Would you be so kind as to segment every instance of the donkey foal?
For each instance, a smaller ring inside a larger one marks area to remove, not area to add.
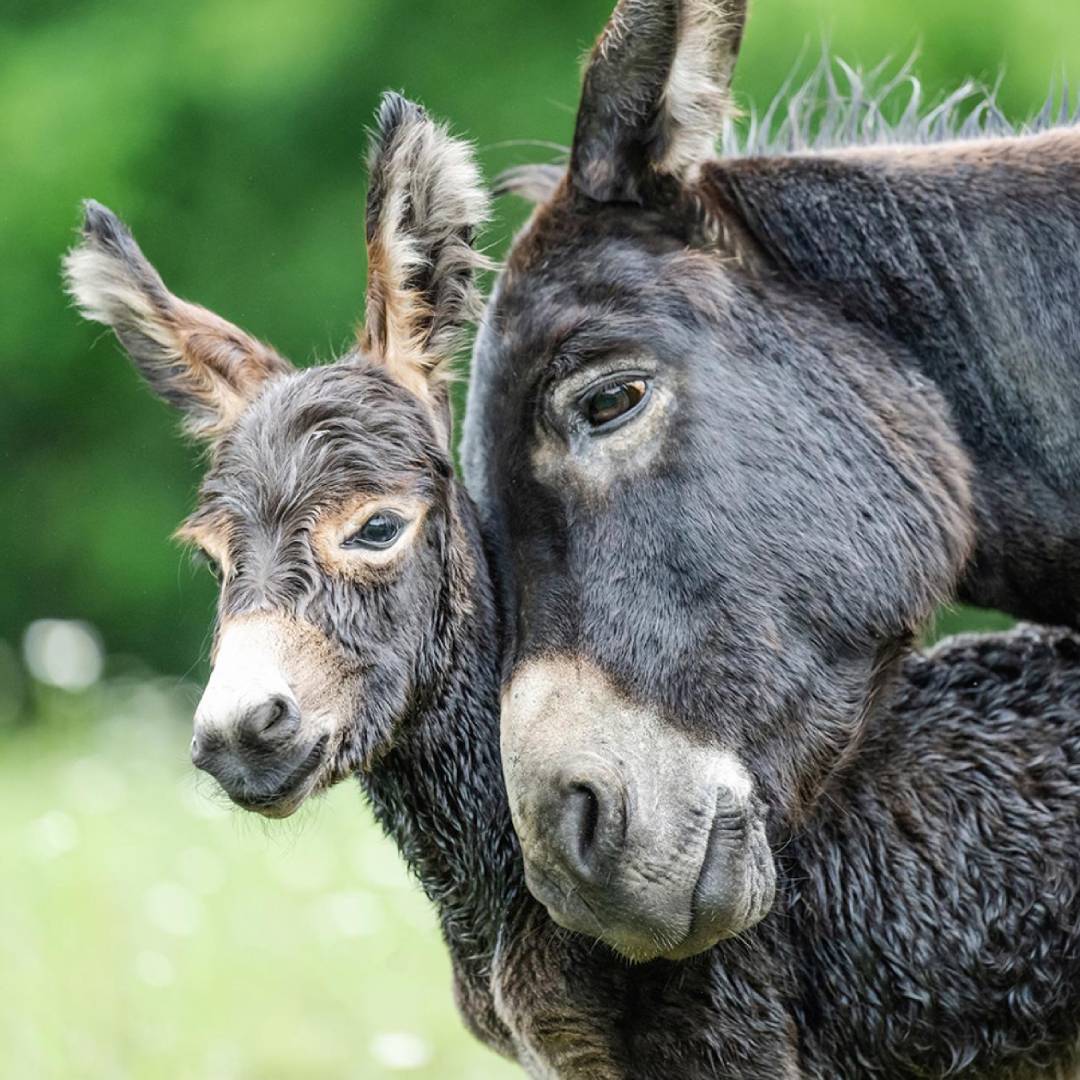
[[[298,371],[273,350],[217,316],[170,293],[120,221],[100,204],[86,203],[82,242],[64,260],[68,286],[85,315],[111,327],[152,389],[183,412],[187,429],[210,447],[197,509],[178,530],[211,564],[222,581],[211,677],[196,713],[191,756],[240,806],[271,817],[287,817],[309,796],[352,774],[357,774],[375,813],[436,905],[454,967],[456,1000],[476,1036],[540,1073],[569,1053],[584,1076],[620,1076],[606,1061],[610,1026],[595,1023],[590,993],[607,1000],[608,965],[586,957],[588,941],[563,940],[525,888],[502,780],[497,732],[499,637],[485,554],[470,501],[452,480],[448,365],[477,302],[475,272],[484,263],[471,244],[489,204],[469,150],[404,98],[386,96],[371,149],[367,225],[369,272],[366,322],[359,344],[334,364]],[[493,971],[516,971],[518,943],[528,941],[527,969],[547,987],[519,1017],[513,986],[502,992]]]

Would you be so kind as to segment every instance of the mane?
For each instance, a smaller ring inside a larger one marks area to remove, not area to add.
[[[723,157],[775,156],[853,147],[891,145],[920,145],[992,137],[1009,137],[1030,134],[1080,122],[1080,96],[1074,101],[1067,82],[1052,86],[1038,111],[1026,121],[1013,122],[996,101],[1001,81],[992,88],[970,79],[935,102],[929,100],[914,70],[916,57],[912,57],[890,76],[888,60],[866,72],[826,52],[809,76],[793,91],[790,77],[762,113],[752,106],[743,117],[728,117],[717,145]]]
[[[716,147],[723,159],[778,156],[855,147],[931,144],[994,137],[1014,137],[1080,123],[1080,94],[1075,99],[1066,80],[1052,86],[1037,113],[1018,123],[1008,117],[997,102],[1000,81],[992,87],[970,79],[935,101],[929,98],[914,70],[917,58],[913,56],[890,75],[890,60],[865,71],[825,51],[809,76],[797,84],[793,72],[763,111],[754,106],[726,118]],[[548,198],[565,172],[570,150],[563,147],[556,163],[521,164],[506,170],[495,179],[495,194],[513,193],[533,203]]]

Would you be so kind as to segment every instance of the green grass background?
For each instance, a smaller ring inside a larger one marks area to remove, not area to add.
[[[7,735],[0,767],[0,1076],[7,1080],[80,1080],[86,1078],[157,1080],[284,1080],[319,1077],[352,1080],[400,1075],[436,1078],[498,1078],[516,1071],[464,1034],[451,1004],[450,973],[430,906],[390,845],[372,825],[355,782],[343,784],[287,822],[272,826],[232,808],[196,777],[187,759],[191,689],[170,680],[121,679],[75,698],[39,690],[40,723]]]
[[[345,784],[294,820],[270,826],[228,809],[193,777],[186,750],[213,604],[213,584],[180,556],[167,537],[193,504],[198,455],[175,436],[174,418],[141,387],[109,337],[78,320],[58,290],[58,259],[73,237],[79,199],[94,195],[124,215],[175,291],[215,308],[303,363],[329,356],[347,341],[361,311],[364,131],[383,88],[404,89],[476,140],[486,172],[551,153],[517,140],[569,142],[581,56],[608,14],[608,0],[305,0],[6,0],[0,8],[0,407],[0,901],[0,1078],[365,1078],[400,1074],[444,1078],[496,1078],[512,1071],[467,1037],[452,1011],[447,966],[428,905],[372,824],[354,784]],[[921,50],[919,73],[931,100],[968,77],[1001,82],[1000,102],[1018,120],[1035,111],[1054,77],[1080,78],[1080,5],[1063,0],[757,0],[737,81],[741,101],[767,102],[802,55],[807,64],[822,37],[851,62],[868,65]],[[43,616],[86,620],[100,632],[108,657],[103,681],[72,695],[35,684],[20,659],[24,628]],[[943,613],[934,633],[1006,624],[999,615],[961,610]],[[524,211],[506,203],[485,238],[500,255]]]

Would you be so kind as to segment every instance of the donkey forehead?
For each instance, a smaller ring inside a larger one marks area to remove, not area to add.
[[[407,391],[376,368],[355,364],[341,364],[309,369],[272,381],[246,411],[219,449],[202,491],[204,499],[226,503],[235,510],[257,513],[271,506],[291,505],[310,510],[310,502],[345,496],[354,491],[426,495],[444,458],[425,408]]]
[[[688,238],[687,218],[676,210],[627,204],[598,204],[586,199],[569,189],[563,189],[550,201],[537,209],[527,226],[516,240],[506,262],[509,275],[541,269],[553,259],[579,252],[588,257],[600,246],[630,242],[641,251],[660,253],[684,246]]]
[[[625,294],[647,292],[663,268],[665,258],[686,249],[688,238],[680,223],[640,208],[602,208],[589,213],[582,211],[542,214],[514,244],[502,280],[502,296],[509,305],[520,299],[526,303],[537,289],[548,299],[569,302],[579,297],[621,308]],[[635,298],[636,306],[641,304],[640,295]]]
[[[624,234],[605,232],[598,236],[595,243],[544,256],[507,271],[498,283],[476,344],[474,377],[512,382],[530,396],[529,385],[549,376],[553,362],[569,353],[595,355],[625,347],[650,347],[669,362],[677,362],[686,356],[689,329],[701,329],[703,321],[731,308],[731,280],[721,263],[665,239],[660,245],[644,245]]]

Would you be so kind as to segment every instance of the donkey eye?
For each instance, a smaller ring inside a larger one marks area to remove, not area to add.
[[[380,510],[366,521],[362,527],[343,541],[342,546],[347,549],[358,548],[377,550],[389,548],[399,537],[407,524],[405,520],[395,513]]]
[[[643,403],[648,393],[649,385],[644,378],[606,384],[586,395],[583,401],[584,417],[595,432],[613,427],[632,416]]]
[[[220,563],[213,557],[203,550],[199,550],[196,556],[196,560],[204,566],[210,573],[219,585],[222,583],[224,575]]]

